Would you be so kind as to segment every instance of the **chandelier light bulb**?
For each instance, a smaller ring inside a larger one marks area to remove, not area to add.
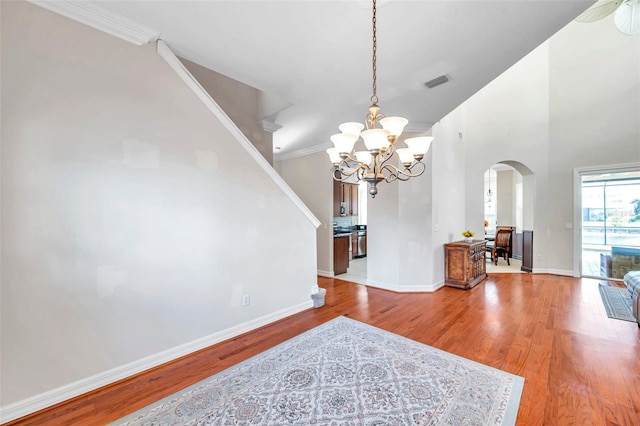
[[[364,127],[364,124],[357,122],[347,122],[345,123],[344,123],[339,126],[339,130],[344,134],[355,135],[356,137],[356,141]]]
[[[414,161],[414,157],[412,152],[407,148],[401,148],[395,150],[398,155],[402,164],[405,165],[410,164]]]
[[[430,145],[435,138],[425,136],[423,137],[418,137],[405,139],[405,142],[410,150],[414,156],[424,156],[429,149]]]
[[[368,165],[371,163],[372,157],[371,153],[367,151],[356,151],[355,154],[357,161],[363,164]]]
[[[330,159],[331,163],[335,165],[336,164],[340,163],[342,160],[337,149],[335,147],[333,148],[328,148],[326,151]]]
[[[334,144],[335,149],[341,154],[344,153],[350,153],[353,149],[358,136],[341,133],[331,135],[331,140]]]
[[[405,126],[408,124],[408,119],[401,117],[386,117],[380,120],[382,128],[389,131],[390,136],[398,137],[403,131]]]
[[[361,137],[363,138],[366,148],[370,151],[380,151],[384,147],[389,146],[389,141],[388,143],[387,137],[390,133],[386,130],[380,129],[369,129],[361,132]]]

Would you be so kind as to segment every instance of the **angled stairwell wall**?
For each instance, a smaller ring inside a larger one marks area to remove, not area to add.
[[[309,292],[316,283],[316,219],[206,93],[197,93],[197,81],[189,82],[189,73],[178,75],[169,50],[159,56],[154,44],[138,47],[26,2],[1,2],[1,154],[1,390],[2,421],[24,415],[312,306]],[[242,296],[250,294],[250,306],[241,306]]]
[[[254,146],[269,163],[273,165],[273,140],[272,133],[259,126],[262,119],[260,107],[262,92],[257,89],[183,58],[179,58],[181,63],[200,85],[215,101]]]

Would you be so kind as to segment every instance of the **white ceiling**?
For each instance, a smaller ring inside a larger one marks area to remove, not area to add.
[[[157,31],[176,54],[263,91],[269,108],[264,115],[283,128],[274,133],[275,154],[285,157],[331,145],[328,138],[338,131],[337,126],[344,121],[363,121],[370,103],[372,79],[371,2],[366,0],[310,0],[131,1],[95,1],[101,6]],[[413,0],[379,0],[377,17],[378,53],[378,90],[379,104],[384,114],[404,116],[410,120],[409,129],[424,131],[560,29],[592,4],[594,0],[507,0],[493,1],[471,0],[423,1]],[[428,90],[423,83],[446,73],[452,81]]]

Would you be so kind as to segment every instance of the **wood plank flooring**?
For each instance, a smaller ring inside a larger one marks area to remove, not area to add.
[[[327,289],[326,306],[309,310],[136,376],[11,423],[35,425],[102,425],[119,418],[340,315],[361,321],[496,368],[525,377],[525,382],[517,421],[518,425],[640,425],[640,328],[634,323],[607,318],[599,296],[597,280],[530,274],[491,274],[488,279],[470,291],[445,287],[433,293],[419,294],[399,294],[335,279],[319,278],[319,285]]]

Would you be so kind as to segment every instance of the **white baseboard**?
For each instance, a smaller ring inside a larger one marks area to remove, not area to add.
[[[431,291],[435,291],[445,286],[445,281],[444,279],[438,282],[433,284],[433,287],[435,289]]]
[[[549,274],[554,275],[567,276],[574,277],[574,272],[569,270],[546,269],[545,269],[535,268],[532,271],[532,273],[537,274]]]
[[[387,283],[366,279],[365,285],[374,287],[395,292],[399,293],[420,292],[433,292],[439,289],[444,285],[444,281],[443,281],[429,285],[412,285],[406,286]]]
[[[320,276],[339,279],[363,285],[387,290],[399,293],[418,292],[433,292],[444,286],[444,280],[431,285],[409,286],[401,286],[372,280],[365,277],[361,278],[336,276],[331,272],[319,270],[316,272]]]
[[[4,423],[27,415],[75,397],[142,372],[149,369],[245,333],[313,307],[313,301],[310,300],[299,304],[206,336],[173,348],[74,382],[5,406],[0,407],[0,423]]]

